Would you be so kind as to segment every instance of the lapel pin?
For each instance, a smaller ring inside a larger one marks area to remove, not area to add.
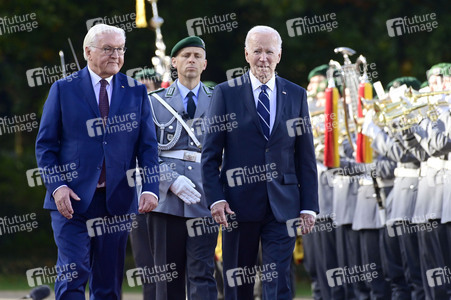
[[[286,94],[286,92],[284,91],[282,91],[282,94]]]
[[[124,88],[124,86],[121,86],[121,88]]]

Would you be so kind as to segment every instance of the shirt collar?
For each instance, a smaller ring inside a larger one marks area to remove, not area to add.
[[[191,90],[188,89],[188,88],[181,84],[179,80],[177,78],[176,82],[177,86],[182,97],[182,99],[185,99],[190,91],[192,91],[196,97],[197,97],[199,90],[200,86],[200,82]]]
[[[250,80],[252,89],[254,91],[259,88],[263,85],[252,73],[253,72],[249,71]],[[273,73],[273,75],[269,81],[265,84],[271,90],[269,91],[274,91],[275,85],[275,76]]]
[[[98,84],[102,78],[91,70],[88,64],[88,70],[90,74],[92,83],[93,85],[94,86]],[[104,78],[108,83],[110,86],[113,76],[109,76],[111,77]]]

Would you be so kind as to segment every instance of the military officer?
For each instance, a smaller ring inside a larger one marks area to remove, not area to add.
[[[160,198],[158,208],[148,216],[150,239],[156,267],[163,268],[170,267],[169,272],[177,271],[177,276],[171,280],[157,281],[156,286],[156,299],[185,299],[185,289],[188,299],[217,299],[217,291],[214,276],[214,255],[219,227],[213,221],[207,206],[201,179],[200,161],[201,157],[201,145],[206,128],[204,116],[209,105],[212,89],[204,85],[200,80],[201,74],[207,66],[205,45],[202,39],[194,36],[182,39],[171,50],[172,65],[177,71],[178,78],[170,87],[153,92],[149,96],[159,144],[160,172]]]

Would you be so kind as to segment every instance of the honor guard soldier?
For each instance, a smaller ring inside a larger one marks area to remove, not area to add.
[[[391,282],[393,299],[424,299],[424,294],[420,265],[418,260],[419,252],[417,232],[413,228],[414,209],[417,198],[419,170],[420,161],[426,158],[425,152],[420,149],[406,145],[406,137],[398,133],[385,132],[373,122],[373,114],[367,113],[361,132],[373,139],[372,148],[379,153],[398,163],[397,167],[394,171],[395,179],[392,192],[386,203],[386,229],[381,239],[381,246],[385,263],[387,275]],[[417,90],[421,83],[413,77],[400,77],[389,83],[387,87],[398,87],[405,84]]]
[[[136,268],[145,268],[143,267],[152,268],[154,265],[154,261],[151,250],[148,234],[147,218],[145,214],[138,214],[136,217],[137,225],[130,233],[130,242],[135,263]],[[155,72],[154,68],[145,68],[134,75],[135,80],[145,85],[148,93],[149,92],[159,89],[161,85],[161,76]],[[155,300],[155,283],[143,280],[142,288],[143,290],[143,299],[148,300]],[[136,184],[138,196],[141,194],[142,185]]]
[[[430,271],[439,268],[450,265],[449,248],[445,223],[449,216],[449,200],[444,193],[445,187],[450,184],[444,180],[445,168],[448,163],[447,157],[451,147],[449,140],[450,128],[449,98],[444,95],[450,91],[444,91],[444,80],[450,64],[442,63],[434,66],[427,73],[430,79],[436,77],[432,86],[433,95],[427,98],[430,102],[436,103],[434,107],[429,106],[429,114],[431,118],[425,118],[415,127],[411,128],[418,142],[431,157],[422,162],[420,176],[418,192],[418,198],[415,208],[415,214],[418,218],[420,257],[425,292],[427,297],[431,299],[442,299],[449,298],[451,292],[449,282],[446,281],[442,284],[431,284]],[[425,96],[432,93],[424,93]],[[442,91],[443,94],[436,94]]]
[[[177,277],[170,280],[156,281],[156,299],[185,299],[188,292],[188,299],[201,299],[210,300],[217,299],[217,291],[214,276],[214,256],[219,226],[212,219],[205,199],[201,176],[201,147],[205,130],[205,114],[209,106],[212,89],[204,85],[200,80],[201,74],[207,66],[205,45],[202,39],[194,35],[183,39],[176,44],[171,51],[172,65],[177,71],[178,79],[166,89],[161,89],[149,94],[153,118],[156,125],[160,164],[160,199],[158,207],[152,214],[148,214],[148,221],[151,245],[156,267],[162,268],[169,266],[168,272],[177,271]]]
[[[326,275],[327,270],[338,268],[337,256],[336,254],[335,225],[332,220],[333,214],[332,202],[333,198],[333,183],[328,168],[324,166],[322,151],[318,149],[325,146],[319,141],[314,143],[316,148],[318,180],[319,184],[318,197],[320,212],[317,217],[315,226],[311,233],[302,236],[302,240],[304,251],[304,258],[303,263],[311,278],[312,282],[312,287],[313,299],[342,299],[344,296],[344,290],[342,286],[338,285],[334,287],[329,287]],[[325,90],[327,86],[327,81],[326,77],[329,66],[325,64],[315,67],[308,75],[309,83],[307,87],[307,93],[310,113],[320,112],[325,109]],[[324,121],[324,113],[317,116],[312,116],[312,124],[319,127]],[[317,139],[322,138],[318,135]]]

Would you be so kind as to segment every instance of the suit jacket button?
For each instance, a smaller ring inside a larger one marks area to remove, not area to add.
[[[267,149],[266,147],[265,152],[268,153],[269,151],[268,147]]]
[[[190,142],[190,145],[194,145],[194,143],[192,142]]]
[[[106,145],[108,143],[105,141],[102,143]]]
[[[192,166],[188,166],[188,168],[187,166],[188,170],[192,170]]]

